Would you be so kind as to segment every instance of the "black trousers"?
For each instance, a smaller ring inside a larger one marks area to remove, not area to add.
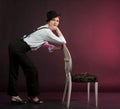
[[[21,39],[22,40],[17,40],[9,44],[8,48],[9,52],[9,73],[8,88],[8,94],[11,96],[16,96],[18,95],[17,88],[17,82],[19,70],[19,65],[23,69],[26,80],[27,88],[27,92],[28,96],[37,96],[39,93],[38,77],[38,73],[35,67],[29,58],[26,54],[30,49],[30,47]]]

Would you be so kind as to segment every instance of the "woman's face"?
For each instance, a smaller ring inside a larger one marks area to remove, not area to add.
[[[56,17],[52,19],[48,22],[49,27],[52,28],[58,27],[60,20],[60,18],[58,17]]]

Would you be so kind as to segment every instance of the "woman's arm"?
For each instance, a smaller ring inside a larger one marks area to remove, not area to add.
[[[59,28],[57,26],[56,28],[56,32],[59,37],[63,36],[63,35]]]
[[[48,49],[48,51],[51,52],[55,51],[60,50],[63,48],[62,45],[56,46],[51,44],[47,42],[42,46],[49,48]]]
[[[47,35],[46,40],[47,41],[53,43],[58,44],[62,45],[60,44],[66,44],[66,41],[62,33],[59,29],[60,28],[57,28],[52,31],[51,29],[46,30]],[[56,33],[57,34],[54,33],[55,31]]]

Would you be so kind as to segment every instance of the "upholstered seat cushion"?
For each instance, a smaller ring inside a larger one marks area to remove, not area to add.
[[[97,82],[98,80],[97,76],[89,73],[79,73],[81,74],[76,74],[72,75],[72,81],[75,82]]]

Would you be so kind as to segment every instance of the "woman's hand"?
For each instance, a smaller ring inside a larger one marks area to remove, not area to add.
[[[63,46],[62,48],[62,45],[58,46],[50,47],[48,49],[49,52],[59,51],[57,50],[62,50]]]
[[[53,31],[55,31],[59,28],[56,26],[50,26],[50,29]]]

